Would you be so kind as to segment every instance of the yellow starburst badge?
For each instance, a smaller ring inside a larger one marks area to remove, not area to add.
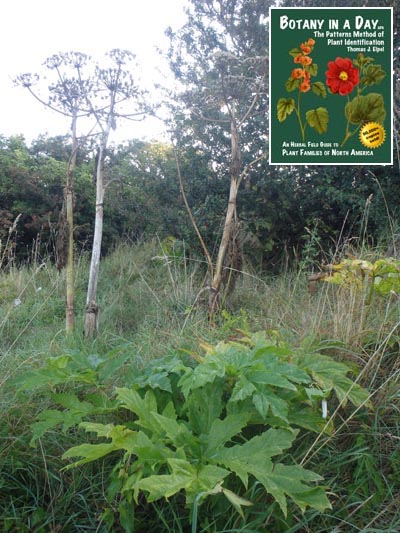
[[[381,146],[385,140],[386,134],[384,127],[380,123],[374,122],[368,122],[362,126],[359,135],[360,140],[363,145],[368,148],[377,148]]]

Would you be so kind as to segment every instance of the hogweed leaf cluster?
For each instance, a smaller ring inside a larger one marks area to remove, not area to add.
[[[372,300],[373,295],[377,294],[383,297],[387,297],[391,295],[398,296],[400,293],[400,260],[390,257],[378,259],[374,262],[358,259],[345,259],[337,264],[331,265],[331,272],[326,274],[322,279],[327,282],[348,287],[353,287],[357,289],[366,291],[366,304],[370,304]]]
[[[78,369],[72,357],[63,359],[64,384],[62,393],[53,392],[52,399],[59,408],[43,411],[33,425],[34,441],[47,431],[58,426],[65,431],[76,425],[88,434],[89,440],[64,452],[63,459],[74,459],[64,468],[69,469],[106,457],[115,464],[110,481],[108,498],[107,523],[116,497],[126,510],[140,504],[139,497],[144,496],[148,502],[171,498],[182,492],[193,519],[197,519],[198,507],[207,499],[223,495],[243,517],[242,507],[251,505],[245,493],[256,481],[275,500],[284,514],[288,513],[288,498],[304,511],[308,507],[321,511],[331,507],[324,488],[316,483],[322,480],[319,475],[292,462],[284,455],[294,444],[302,428],[312,432],[331,431],[333,424],[322,417],[321,401],[350,402],[356,407],[368,402],[368,393],[348,377],[349,367],[324,355],[294,350],[275,339],[271,340],[263,333],[257,333],[233,342],[223,342],[215,346],[207,345],[207,352],[190,357],[176,353],[154,361],[123,386],[116,387],[111,399],[100,378],[105,361],[97,361],[93,372],[99,382],[95,386],[87,380],[84,367]],[[54,370],[54,360],[49,360],[46,368],[35,371],[41,386]],[[64,391],[69,382],[69,371],[74,381],[84,383],[79,393]],[[62,383],[56,371],[53,389]],[[32,377],[25,382],[26,389],[33,385]]]

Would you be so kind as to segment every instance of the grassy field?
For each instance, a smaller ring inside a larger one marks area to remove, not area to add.
[[[64,275],[46,261],[19,268],[10,266],[0,273],[0,530],[22,532],[107,531],[104,513],[109,495],[109,476],[112,466],[107,460],[87,464],[77,469],[63,470],[67,463],[60,458],[68,448],[82,442],[82,432],[74,428],[64,432],[54,427],[33,444],[31,426],[41,411],[54,407],[51,393],[56,391],[50,385],[21,391],[21,380],[30,370],[40,368],[50,359],[64,354],[95,359],[123,355],[125,364],[104,378],[103,390],[111,395],[114,386],[129,386],[129,380],[155,359],[176,353],[199,353],[201,344],[235,339],[244,332],[264,331],[292,347],[330,355],[354,368],[354,379],[369,391],[373,409],[339,408],[333,414],[334,430],[329,436],[304,431],[295,448],[290,451],[292,459],[312,469],[323,477],[332,509],[325,511],[307,510],[304,514],[294,505],[290,505],[286,518],[255,483],[245,495],[255,505],[245,508],[243,516],[214,505],[215,523],[199,521],[197,531],[290,532],[400,532],[400,451],[399,334],[400,304],[396,294],[383,298],[377,294],[367,303],[368,292],[353,285],[341,286],[320,282],[314,295],[308,291],[308,272],[302,267],[273,276],[255,273],[248,267],[241,277],[234,294],[212,328],[207,319],[203,264],[194,260],[163,260],[158,242],[133,246],[120,246],[102,262],[99,286],[100,330],[96,340],[84,341],[82,333],[88,265],[86,256],[80,257],[76,267],[76,302],[77,322],[75,334],[66,338],[64,332]],[[190,531],[189,519],[179,496],[150,503],[140,500],[137,524],[144,524],[147,531]],[[376,260],[376,252],[363,250],[363,259]],[[129,531],[129,524],[124,527],[113,525],[112,531]],[[72,385],[60,384],[56,392],[66,391]],[[143,531],[139,525],[132,531]],[[76,390],[86,387],[80,383]]]

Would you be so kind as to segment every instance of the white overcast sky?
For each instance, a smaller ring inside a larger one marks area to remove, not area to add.
[[[168,41],[163,32],[169,25],[176,29],[185,22],[184,7],[188,5],[186,0],[88,0],[3,0],[0,9],[2,23],[0,33],[1,66],[0,71],[0,135],[8,136],[22,133],[29,142],[40,134],[58,135],[68,133],[69,126],[68,119],[64,119],[42,106],[24,89],[13,87],[12,78],[21,73],[39,71],[44,60],[55,53],[69,51],[84,52],[99,60],[106,51],[116,48],[128,49],[136,54],[142,77],[149,86],[153,80],[160,81],[162,74],[168,75],[167,66],[161,62],[156,51],[157,47],[165,48]],[[119,128],[118,140],[143,137],[156,139],[161,133],[163,125],[155,120],[137,125],[131,122],[123,128]]]

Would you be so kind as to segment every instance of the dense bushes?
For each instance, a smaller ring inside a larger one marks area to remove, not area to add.
[[[344,167],[276,168],[263,161],[251,173],[239,194],[239,214],[242,222],[240,238],[246,253],[263,263],[282,257],[282,251],[298,257],[311,231],[317,240],[333,247],[339,236],[344,240],[362,235],[376,243],[389,224],[388,216],[395,217],[399,208],[398,193],[399,177],[394,168],[382,167],[371,169]],[[186,212],[176,176],[176,164],[171,146],[154,142],[133,141],[110,149],[106,162],[106,176],[110,183],[106,197],[103,254],[122,239],[138,240],[158,235],[161,240],[170,234],[185,241],[193,251],[200,250],[197,239]],[[0,235],[3,245],[17,216],[21,214],[17,227],[17,259],[28,259],[35,245],[37,253],[54,256],[58,230],[58,221],[63,202],[63,190],[70,147],[65,137],[47,138],[41,137],[28,146],[22,137],[11,137],[0,141]],[[221,228],[229,186],[210,165],[212,155],[204,149],[189,148],[182,152],[181,167],[189,203],[205,240],[212,251]],[[94,150],[86,145],[79,154],[75,182],[75,237],[78,248],[90,247],[94,220]]]

